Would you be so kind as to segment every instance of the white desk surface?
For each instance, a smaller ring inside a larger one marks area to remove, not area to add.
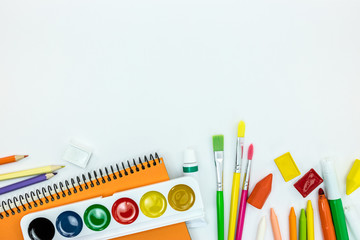
[[[1,166],[0,173],[49,164],[66,164],[60,159],[70,139],[75,139],[94,148],[94,154],[87,169],[92,169],[114,162],[156,151],[164,157],[170,178],[182,176],[182,156],[184,148],[191,146],[197,150],[204,202],[209,225],[205,228],[189,230],[193,239],[216,239],[215,170],[212,154],[211,135],[221,133],[225,135],[225,230],[228,225],[228,214],[237,124],[242,119],[246,121],[246,143],[254,142],[255,150],[250,190],[254,187],[255,183],[270,172],[274,174],[273,190],[263,209],[258,211],[249,205],[243,239],[253,239],[261,216],[266,215],[268,226],[266,239],[272,239],[268,208],[273,207],[277,213],[284,239],[288,237],[288,216],[290,207],[294,205],[298,217],[308,198],[314,201],[316,239],[322,238],[317,208],[316,190],[304,200],[292,185],[296,180],[285,183],[272,160],[285,152],[290,151],[303,175],[312,167],[320,172],[320,157],[327,153],[338,156],[336,164],[342,194],[345,187],[345,178],[353,162],[360,154],[360,112],[359,108],[360,68],[360,3],[356,1],[292,1],[266,0],[238,1],[233,0],[213,1],[194,0],[176,1],[163,0],[99,1],[90,0],[34,1],[4,0],[0,3],[0,136],[1,155],[30,154],[30,158],[15,164]],[[79,168],[68,164],[52,182],[68,178],[79,172]],[[349,201],[358,202],[360,194],[360,189],[348,197]],[[14,194],[1,195],[2,200]]]

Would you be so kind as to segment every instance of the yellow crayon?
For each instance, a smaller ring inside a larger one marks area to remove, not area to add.
[[[312,204],[310,200],[308,200],[307,205],[306,211],[307,225],[307,240],[313,240],[315,239],[314,234],[314,216]]]

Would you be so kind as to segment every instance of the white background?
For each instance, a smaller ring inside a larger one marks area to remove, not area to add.
[[[341,192],[345,194],[345,178],[354,160],[359,157],[360,135],[359,92],[360,60],[359,1],[267,0],[235,1],[194,0],[110,1],[79,0],[75,1],[33,1],[1,0],[0,5],[0,156],[15,154],[31,154],[30,158],[15,164],[1,166],[0,173],[50,164],[65,164],[61,157],[70,139],[75,139],[93,148],[94,154],[86,170],[68,164],[51,182],[57,182],[81,172],[156,151],[164,157],[170,178],[182,176],[183,150],[190,145],[196,149],[199,162],[201,185],[209,226],[189,231],[194,239],[216,239],[215,171],[212,154],[211,135],[225,134],[225,228],[227,233],[231,183],[234,161],[238,120],[246,120],[246,143],[254,142],[255,150],[250,189],[271,171],[274,175],[273,190],[262,211],[248,205],[244,235],[245,240],[254,239],[258,222],[264,214],[268,219],[267,239],[272,239],[268,208],[273,207],[277,213],[284,240],[288,238],[288,216],[290,207],[294,205],[298,217],[308,198],[313,201],[315,216],[316,239],[322,239],[317,206],[317,190],[305,199],[291,186],[297,179],[285,183],[272,160],[289,150],[303,175],[312,167],[320,173],[320,157],[329,154],[335,155]],[[360,194],[360,189],[349,197],[349,201],[358,201]],[[16,192],[0,196],[2,200],[21,192]],[[10,182],[0,182],[2,187]]]

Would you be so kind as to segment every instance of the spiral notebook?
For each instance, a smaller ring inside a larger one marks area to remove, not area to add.
[[[163,159],[156,155],[150,155],[149,160],[146,156],[142,159],[124,162],[107,167],[78,176],[69,180],[38,189],[1,202],[0,213],[0,238],[7,240],[18,240],[23,239],[20,226],[20,220],[26,214],[75,202],[101,196],[105,197],[113,195],[113,193],[159,182],[169,180]],[[185,223],[181,223],[117,238],[117,240],[135,240],[139,239],[150,240],[191,240],[187,229]]]

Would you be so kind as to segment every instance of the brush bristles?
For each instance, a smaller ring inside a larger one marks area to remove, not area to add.
[[[245,123],[244,121],[240,121],[238,125],[238,137],[242,137],[242,139],[245,135]]]
[[[216,151],[223,151],[224,149],[224,136],[222,135],[214,135],[213,138],[213,149],[214,153]]]
[[[253,149],[253,144],[251,144],[248,149],[248,160],[252,160],[253,156],[254,148]]]

